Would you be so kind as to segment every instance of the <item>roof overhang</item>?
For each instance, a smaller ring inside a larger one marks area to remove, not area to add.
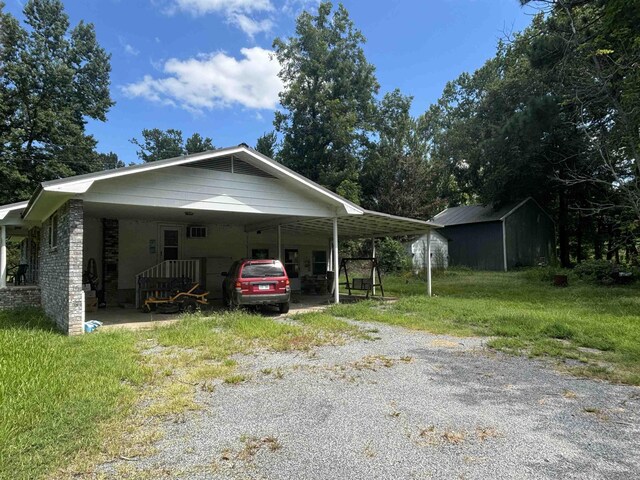
[[[346,215],[337,217],[338,227],[338,233],[341,238],[369,238],[403,236],[422,234],[434,229],[443,227],[441,225],[431,222],[403,217],[367,210],[363,210],[363,215]],[[246,231],[281,227],[284,232],[296,233],[313,234],[330,237],[333,230],[333,218],[325,217],[319,218],[295,219],[291,218],[269,224],[247,226]]]
[[[240,146],[220,149],[148,163],[50,181],[42,183],[29,202],[23,214],[24,218],[30,220],[42,220],[48,216],[67,200],[75,197],[79,198],[90,189],[95,182],[147,172],[169,167],[185,165],[199,161],[229,156],[234,156],[250,163],[275,177],[288,182],[293,186],[304,189],[323,201],[349,215],[360,215],[365,211],[358,206],[325,188],[252,149],[241,144]]]
[[[26,235],[28,228],[28,224],[24,220],[21,215],[23,211],[29,203],[25,201],[16,203],[0,206],[0,225],[4,225],[7,230],[7,235],[10,237],[21,237]]]

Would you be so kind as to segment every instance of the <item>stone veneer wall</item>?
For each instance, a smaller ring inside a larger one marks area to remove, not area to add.
[[[103,261],[102,270],[103,274],[102,283],[102,288],[104,292],[105,302],[108,306],[118,306],[118,267],[119,245],[119,223],[117,219],[109,219],[103,218]]]
[[[73,199],[66,202],[58,211],[58,235],[56,248],[50,249],[48,237],[50,218],[44,222],[41,229],[39,282],[43,309],[55,322],[62,331],[70,335],[83,333],[84,312],[82,283],[83,263],[83,205],[82,200]]]
[[[8,287],[0,289],[0,310],[22,307],[40,307],[41,303],[41,299],[40,288],[37,286],[8,286]]]

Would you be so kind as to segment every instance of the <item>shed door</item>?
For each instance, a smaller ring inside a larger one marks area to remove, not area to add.
[[[180,231],[178,227],[161,227],[161,254],[162,260],[179,260],[179,253]]]

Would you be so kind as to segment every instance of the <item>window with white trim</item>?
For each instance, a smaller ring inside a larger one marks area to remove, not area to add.
[[[50,249],[53,249],[57,248],[58,232],[58,212],[54,212],[56,213],[52,214],[49,220],[49,231],[48,240]]]

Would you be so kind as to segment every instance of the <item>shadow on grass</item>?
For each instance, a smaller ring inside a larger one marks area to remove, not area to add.
[[[46,315],[42,309],[33,307],[21,307],[12,309],[0,311],[0,330],[31,330],[48,332],[61,334],[57,329],[53,321]]]

